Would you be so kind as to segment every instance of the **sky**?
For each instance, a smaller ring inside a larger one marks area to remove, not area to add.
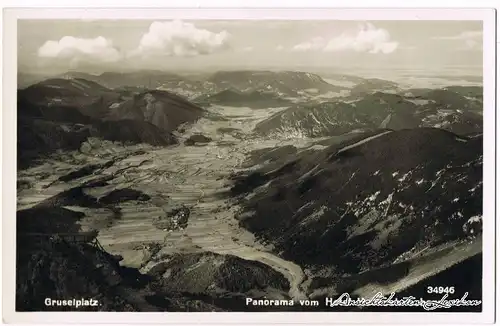
[[[323,21],[261,20],[198,20],[194,21],[172,20],[161,21],[141,20],[18,20],[18,67],[20,72],[61,72],[72,70],[87,72],[119,71],[147,69],[181,71],[192,71],[248,69],[324,69],[330,71],[350,69],[391,69],[398,68],[437,71],[444,71],[451,67],[482,67],[482,21],[358,21],[336,20]]]

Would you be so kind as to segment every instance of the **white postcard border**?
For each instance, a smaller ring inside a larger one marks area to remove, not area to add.
[[[494,318],[495,276],[494,250],[495,246],[495,151],[496,147],[495,80],[496,31],[495,10],[491,9],[386,9],[380,8],[358,9],[243,9],[239,8],[225,9],[144,9],[139,8],[117,9],[60,9],[38,8],[34,9],[5,9],[3,31],[3,104],[2,108],[3,142],[2,196],[3,236],[3,303],[4,321],[20,323],[162,323],[174,324],[199,323],[222,325],[229,323],[247,324],[264,323],[314,324],[337,323],[372,323],[383,324],[406,323],[449,323],[453,324],[476,323],[492,323]],[[484,136],[484,147],[483,190],[485,195],[483,202],[483,313],[406,313],[330,312],[242,313],[238,312],[218,313],[134,313],[90,312],[15,312],[15,259],[16,169],[16,144],[15,139],[17,122],[15,108],[16,104],[17,72],[17,19],[170,19],[174,18],[191,19],[287,19],[394,20],[483,20]]]

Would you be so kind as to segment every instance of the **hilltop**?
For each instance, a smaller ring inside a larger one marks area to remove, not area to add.
[[[126,100],[120,103],[116,103],[111,106],[108,114],[105,120],[115,120],[128,119],[148,122],[165,131],[173,131],[182,124],[194,121],[201,117],[204,112],[202,108],[171,92],[156,90],[150,90],[136,95],[131,99]]]
[[[53,108],[63,108],[69,112],[74,111],[93,118],[102,118],[106,113],[107,106],[121,98],[119,94],[95,82],[82,79],[48,79],[18,91],[18,104],[20,104],[20,110],[22,113],[24,106],[32,107],[36,107],[41,110],[49,111]]]
[[[193,100],[194,102],[202,104],[215,104],[229,106],[240,107],[263,108],[278,107],[290,105],[290,101],[277,96],[272,92],[256,91],[246,92],[242,92],[235,89],[227,89],[212,95],[203,95]]]
[[[469,220],[482,215],[482,137],[464,138],[443,130],[420,128],[397,131],[383,131],[328,146],[324,149],[300,151],[270,165],[235,176],[232,191],[243,203],[244,209],[239,216],[239,223],[265,241],[272,243],[282,256],[309,268],[315,276],[320,271],[331,279],[343,275],[354,275],[377,268],[390,266],[397,260],[423,250],[432,251],[440,246],[462,241],[467,238],[464,227]]]
[[[332,92],[338,92],[347,88],[330,84],[318,75],[306,72],[286,71],[280,71],[276,72],[270,71],[221,71],[215,73],[206,80],[216,85],[220,89],[231,88],[235,88],[241,91],[249,92],[259,90],[273,92],[278,95],[283,96],[289,96],[293,97],[298,95],[300,91],[309,90],[319,93]]]
[[[80,78],[96,82],[109,88],[113,89],[125,86],[134,87],[145,87],[151,89],[157,88],[168,82],[179,82],[184,80],[183,77],[173,73],[153,70],[140,70],[142,71],[128,72],[104,72],[98,75],[76,72],[69,72],[60,76],[63,78]]]
[[[370,78],[362,80],[358,83],[349,91],[352,96],[361,96],[375,92],[395,92],[400,90],[399,85],[395,82],[381,79],[377,78]]]
[[[355,99],[349,98],[314,104],[297,104],[259,123],[255,129],[256,134],[271,136],[279,136],[302,135],[311,137],[334,136],[358,130],[372,130],[378,128],[385,128],[397,130],[421,127],[429,127],[440,128],[463,135],[482,132],[482,102],[477,99],[468,99],[457,93],[443,89],[413,89],[398,94],[386,93],[377,91],[359,96]]]
[[[367,95],[359,100],[346,103],[345,101],[325,102],[318,104],[298,105],[280,112],[258,124],[255,129],[256,133],[264,135],[302,135],[312,137],[341,135],[349,132],[363,130],[371,130],[379,128],[400,129],[417,127],[420,121],[414,116],[417,106],[398,95],[377,92]]]

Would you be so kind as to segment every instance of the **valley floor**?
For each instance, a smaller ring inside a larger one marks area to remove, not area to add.
[[[214,107],[213,112],[220,118],[200,120],[182,135],[181,144],[161,149],[142,146],[116,147],[108,143],[86,154],[75,152],[72,158],[78,166],[69,162],[65,157],[51,159],[42,165],[20,172],[18,177],[33,186],[28,190],[21,190],[18,194],[18,209],[28,208],[67,189],[80,185],[90,179],[86,177],[68,182],[61,182],[56,179],[84,165],[107,160],[115,160],[111,167],[94,173],[91,178],[113,174],[115,178],[108,182],[109,186],[91,189],[88,194],[99,198],[115,189],[130,188],[144,192],[153,198],[148,202],[131,201],[119,204],[121,218],[101,229],[98,238],[104,249],[113,254],[121,254],[124,258],[121,264],[141,268],[145,273],[169,254],[207,251],[222,254],[229,254],[248,260],[260,261],[284,275],[290,282],[290,296],[296,300],[306,297],[299,286],[304,280],[304,274],[300,266],[282,259],[271,252],[271,248],[257,241],[251,233],[239,226],[234,216],[240,207],[221,196],[221,192],[227,190],[228,177],[241,166],[248,152],[257,149],[291,144],[298,147],[307,147],[313,140],[295,139],[284,140],[248,138],[238,139],[220,132],[220,128],[232,128],[248,135],[257,123],[282,109],[255,110],[226,107]],[[184,205],[190,208],[189,225],[184,229],[170,231],[159,229],[152,224],[152,220],[165,215],[169,208]],[[73,206],[65,206],[70,209],[85,212],[87,217],[82,222],[83,229],[95,227],[95,221],[108,219],[111,213],[108,209]],[[214,139],[207,145],[185,146],[182,142],[197,132]],[[152,259],[144,245],[152,242],[161,243],[162,249],[155,255],[160,258]]]

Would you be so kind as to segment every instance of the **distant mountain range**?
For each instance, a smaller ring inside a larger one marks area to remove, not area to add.
[[[314,137],[339,135],[354,130],[372,130],[378,128],[387,128],[396,130],[420,127],[430,127],[441,128],[461,134],[468,134],[482,132],[482,100],[478,89],[466,89],[462,91],[475,94],[472,98],[467,98],[449,89],[410,90],[397,94],[379,92],[365,93],[353,101],[349,98],[316,104],[295,105],[259,123],[255,129],[256,133],[269,136],[305,136]]]
[[[351,95],[356,96],[362,96],[374,92],[396,92],[400,90],[400,86],[394,82],[376,78],[368,78],[370,79],[365,79],[357,83],[350,91]]]
[[[411,89],[400,92],[409,98],[427,101],[442,109],[455,109],[472,111],[481,112],[483,107],[483,88],[479,86],[452,86],[440,89]]]
[[[179,75],[167,72],[150,70],[145,70],[143,71],[129,72],[125,73],[111,72],[107,72],[97,75],[75,72],[71,72],[58,76],[67,79],[80,78],[96,82],[112,89],[125,86],[136,87],[145,87],[149,89],[154,89],[159,87],[168,82],[178,82],[184,79]]]
[[[34,128],[26,134],[50,134],[53,127],[55,136],[60,133],[61,122],[65,124],[64,130],[78,130],[75,142],[67,140],[61,141],[59,145],[47,144],[47,136],[38,139],[39,148],[53,149],[64,145],[73,149],[86,133],[110,140],[121,140],[162,145],[175,143],[175,137],[170,133],[183,124],[195,121],[205,113],[201,106],[218,105],[255,108],[284,107],[288,108],[261,122],[255,128],[255,135],[287,137],[302,136],[318,137],[339,135],[353,131],[374,130],[378,128],[386,128],[396,130],[419,127],[432,127],[445,129],[460,134],[482,133],[482,87],[468,86],[451,86],[439,89],[411,89],[403,90],[395,83],[379,79],[361,79],[351,76],[336,76],[358,84],[350,89],[351,95],[333,99],[322,99],[317,95],[349,90],[348,87],[332,85],[316,74],[287,71],[280,72],[266,71],[222,71],[210,75],[189,77],[158,71],[142,71],[127,73],[116,73],[108,72],[97,75],[82,73],[68,73],[55,78],[44,80],[18,91],[18,98],[20,129]],[[129,120],[118,128],[114,128],[118,134],[103,129],[123,120]],[[28,140],[23,136],[19,139],[23,147]],[[76,128],[71,124],[82,124],[86,126]],[[161,89],[175,89],[175,93]],[[43,119],[35,124],[33,119]]]
[[[38,83],[18,92],[18,129],[19,163],[23,166],[30,163],[39,156],[63,149],[76,150],[89,137],[98,137],[106,140],[157,145],[169,145],[177,142],[172,132],[182,124],[195,121],[205,113],[203,109],[172,93],[156,90],[137,93],[122,92],[111,90],[94,82],[79,79],[51,79]]]
[[[289,71],[276,72],[270,71],[222,71],[214,74],[207,80],[223,89],[234,88],[244,92],[259,91],[264,91],[273,92],[278,95],[292,97],[297,96],[300,92],[309,90],[316,93],[337,92],[347,89],[346,87],[333,85],[328,83],[322,78],[319,75],[305,72]]]
[[[123,73],[111,72],[105,72],[99,75],[77,72],[70,72],[55,76],[55,78],[68,79],[83,79],[98,83],[108,88],[115,89],[125,87],[140,87],[150,89],[161,89],[170,90],[191,98],[202,95],[213,94],[229,89],[234,89],[248,93],[259,91],[273,92],[279,96],[297,96],[304,91],[309,91],[315,94],[331,92],[338,92],[348,89],[344,86],[332,85],[318,75],[306,72],[286,71],[279,72],[267,71],[224,71],[198,76],[183,76],[168,72],[144,70],[140,71]],[[32,82],[40,81],[37,76],[19,76],[19,84],[23,86]]]

